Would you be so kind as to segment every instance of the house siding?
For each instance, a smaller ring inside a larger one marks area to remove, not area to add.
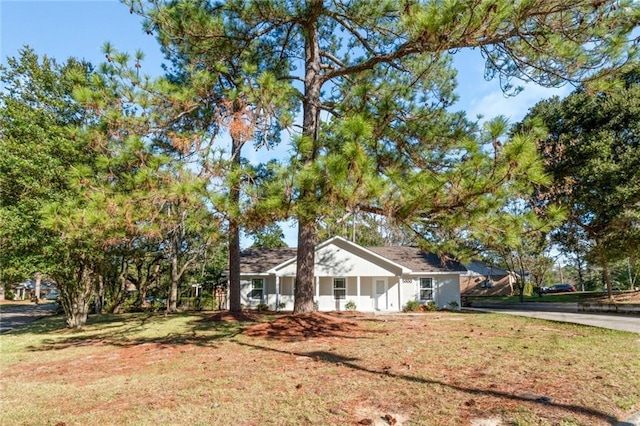
[[[315,271],[316,287],[314,291],[314,299],[320,311],[344,311],[350,301],[354,302],[358,311],[366,312],[379,311],[400,312],[409,301],[419,301],[420,277],[431,277],[434,283],[433,298],[438,307],[449,307],[449,302],[456,301],[460,307],[460,271],[454,268],[440,267],[429,256],[420,254],[414,247],[408,250],[383,250],[381,254],[361,247],[340,238],[336,238],[317,248],[315,258]],[[295,259],[292,258],[266,271],[244,272],[241,281],[241,295],[243,305],[251,309],[264,302],[270,310],[292,310],[294,306],[294,287],[296,268]],[[264,278],[264,290],[262,300],[251,299],[252,278]],[[345,278],[345,297],[341,299],[334,299],[334,278]],[[423,262],[425,270],[421,272],[415,269],[411,270],[402,263],[405,253],[411,261],[414,268]],[[381,255],[387,251],[397,257],[392,260]],[[253,253],[254,264],[259,264],[259,253]],[[383,288],[387,290],[378,295]],[[379,281],[384,281],[383,287]]]

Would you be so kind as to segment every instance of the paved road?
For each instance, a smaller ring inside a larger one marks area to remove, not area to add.
[[[45,316],[51,315],[56,311],[57,303],[44,303],[42,304],[22,304],[18,305],[4,304],[0,305],[0,333],[3,333],[12,329],[29,323]]]
[[[504,309],[492,308],[468,308],[474,310],[500,313],[523,316],[542,319],[563,322],[575,323],[597,327],[640,333],[640,317],[620,314],[616,315],[567,312],[555,312],[527,310]]]

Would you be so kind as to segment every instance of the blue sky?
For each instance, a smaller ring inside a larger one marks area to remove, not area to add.
[[[129,13],[129,9],[117,0],[68,0],[64,1],[44,0],[37,1],[25,0],[0,0],[0,61],[5,64],[7,56],[18,56],[19,49],[25,44],[33,47],[39,55],[47,55],[62,61],[71,56],[87,60],[96,65],[105,60],[100,48],[108,41],[118,50],[132,53],[139,49],[147,54],[142,68],[150,75],[160,75],[162,58],[155,38],[143,31],[140,17]],[[479,53],[472,51],[457,56],[455,64],[458,71],[458,92],[460,100],[455,109],[467,111],[469,118],[481,114],[487,118],[504,114],[512,123],[520,120],[535,103],[554,94],[567,95],[572,89],[569,85],[559,89],[548,89],[533,85],[527,85],[524,91],[515,97],[504,97],[497,80],[485,81],[483,77],[484,65]],[[290,245],[296,245],[295,231],[285,226],[286,242]],[[287,148],[283,146],[277,150],[283,152]],[[249,158],[257,155],[246,153]]]

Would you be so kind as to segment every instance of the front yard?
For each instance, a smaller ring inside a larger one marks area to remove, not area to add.
[[[165,315],[133,314],[93,317],[82,332],[65,329],[62,317],[49,318],[0,336],[1,410],[3,424],[38,425],[130,424],[211,425],[322,425],[373,424],[466,425],[477,419],[493,419],[507,425],[587,425],[610,424],[640,410],[640,337],[636,334],[494,314],[445,312],[396,315],[330,314],[322,313],[300,316],[248,313],[236,316],[211,312],[197,315]]]

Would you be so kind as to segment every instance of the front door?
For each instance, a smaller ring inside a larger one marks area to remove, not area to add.
[[[387,310],[387,283],[386,279],[375,279],[375,310]]]

